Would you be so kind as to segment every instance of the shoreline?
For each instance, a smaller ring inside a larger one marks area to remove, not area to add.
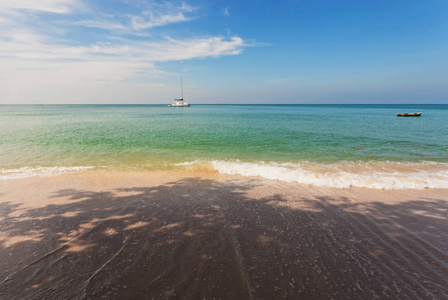
[[[167,171],[149,172],[95,170],[52,177],[39,177],[0,181],[1,228],[0,243],[0,297],[11,299],[36,298],[93,298],[97,297],[145,299],[152,298],[227,298],[238,299],[261,298],[361,298],[390,297],[444,298],[448,291],[448,237],[446,231],[448,224],[448,189],[406,190],[379,190],[360,188],[341,189],[327,188],[212,172]]]
[[[384,190],[431,189],[448,189],[448,163],[426,162],[413,163],[409,162],[365,162],[343,161],[339,163],[325,163],[305,161],[299,162],[250,161],[230,160],[198,160],[160,165],[140,165],[102,166],[87,165],[73,166],[31,166],[0,168],[0,181],[7,180],[13,180],[36,177],[55,177],[73,174],[101,172],[123,172],[123,176],[127,176],[133,172],[150,174],[156,172],[175,172],[189,174],[189,176],[211,176],[216,173],[227,175],[238,175],[250,178],[261,178],[285,182],[332,188],[350,188],[354,187]]]

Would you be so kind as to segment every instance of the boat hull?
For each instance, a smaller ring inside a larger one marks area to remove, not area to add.
[[[420,112],[416,113],[411,113],[397,114],[397,117],[420,117],[422,113]]]
[[[168,107],[188,107],[191,105],[189,104],[178,104],[180,105],[170,104],[172,105],[168,105]]]

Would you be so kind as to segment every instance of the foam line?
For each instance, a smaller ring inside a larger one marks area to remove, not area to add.
[[[25,167],[14,169],[0,169],[0,180],[11,179],[17,179],[33,177],[37,176],[44,177],[48,177],[60,175],[69,173],[73,173],[95,168],[90,166],[79,166],[77,167]]]
[[[341,170],[335,165],[329,166],[327,172],[323,164],[317,165],[315,170],[310,169],[308,164],[306,169],[299,164],[282,164],[258,162],[257,163],[236,161],[232,162],[226,161],[212,161],[213,168],[223,174],[236,174],[246,176],[258,176],[268,179],[327,187],[345,188],[354,187],[361,187],[377,189],[414,189],[437,188],[448,188],[448,168],[445,166],[441,168],[436,168],[427,164],[416,164],[408,167],[413,171],[404,171],[404,167],[394,169],[394,168],[385,169],[384,166],[372,166],[360,165],[359,172],[353,171],[356,168],[352,166],[352,171],[347,171]]]

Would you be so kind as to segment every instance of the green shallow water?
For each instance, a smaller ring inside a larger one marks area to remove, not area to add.
[[[323,163],[384,161],[401,162],[415,162],[430,161],[448,163],[448,105],[194,105],[184,108],[172,108],[162,105],[32,105],[14,106],[2,105],[0,109],[0,168],[18,168],[26,166],[112,166],[121,167],[150,166],[154,167],[198,160],[228,160],[284,162],[299,162],[303,161]],[[421,118],[398,118],[395,113],[423,111]]]

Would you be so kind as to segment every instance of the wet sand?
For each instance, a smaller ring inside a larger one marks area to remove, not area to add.
[[[447,299],[448,291],[448,190],[400,190],[388,191],[357,188],[335,189],[213,173],[165,172],[120,172],[90,171],[85,173],[46,178],[32,178],[0,181],[0,299],[7,299],[312,299]]]

